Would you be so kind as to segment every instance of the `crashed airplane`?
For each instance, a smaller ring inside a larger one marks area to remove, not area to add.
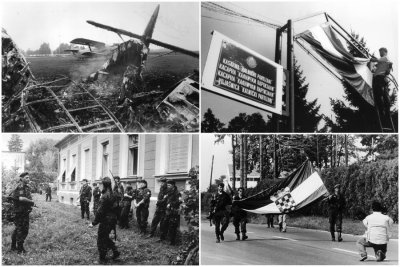
[[[132,38],[118,45],[111,53],[102,67],[85,78],[77,81],[65,76],[46,83],[39,83],[35,78],[26,60],[11,38],[3,28],[2,33],[2,41],[3,69],[2,76],[3,90],[2,95],[3,101],[2,116],[3,131],[12,132],[147,132],[188,132],[199,131],[199,93],[198,70],[194,70],[192,74],[172,86],[164,87],[162,81],[166,78],[146,72],[146,64],[150,51],[149,46],[152,44],[199,59],[198,53],[152,39],[152,37],[159,11],[159,4],[153,14],[143,34],[139,35],[92,21],[87,21],[94,26],[114,32],[120,36],[125,35]]]

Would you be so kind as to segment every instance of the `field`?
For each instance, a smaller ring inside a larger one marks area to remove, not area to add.
[[[98,264],[98,254],[96,242],[98,225],[91,229],[88,227],[89,221],[80,219],[80,208],[74,206],[62,204],[55,201],[49,202],[44,201],[45,195],[34,195],[34,200],[37,206],[30,215],[30,230],[24,246],[28,253],[24,255],[19,255],[14,252],[10,252],[11,234],[14,228],[13,224],[3,224],[2,229],[2,261],[3,265],[89,265]],[[136,231],[135,226],[128,229],[119,229],[117,226],[117,240],[116,244],[121,254],[120,261],[111,261],[110,264],[125,265],[166,265],[176,258],[178,252],[181,248],[178,246],[172,246],[162,243],[158,243],[156,238],[147,239],[140,236]]]
[[[65,75],[76,80],[81,78],[85,78],[92,73],[101,68],[101,67],[106,60],[103,58],[96,58],[84,60],[79,60],[72,55],[70,56],[38,57],[28,57],[27,60],[30,64],[31,69],[37,79],[44,81],[48,81],[53,79],[59,75]],[[193,73],[193,70],[199,69],[199,60],[192,57],[180,54],[171,54],[162,56],[158,53],[150,53],[149,57],[147,61],[144,75],[161,76],[168,74],[174,78],[169,85],[169,87],[181,79]]]

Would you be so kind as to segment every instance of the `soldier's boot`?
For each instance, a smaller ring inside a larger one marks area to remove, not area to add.
[[[281,232],[283,228],[282,222],[280,222],[279,225],[279,231]]]
[[[236,233],[236,237],[237,235],[236,240],[240,240],[240,234],[238,233]]]
[[[338,242],[342,242],[343,240],[341,236],[341,232],[339,232],[338,235]]]
[[[243,241],[247,239],[248,239],[248,237],[244,232],[242,235],[242,239]]]
[[[333,242],[337,241],[335,239],[335,233],[333,232],[331,232],[331,237]]]
[[[115,260],[120,256],[120,252],[118,250],[114,249],[113,252],[113,254],[112,259]]]
[[[18,243],[17,246],[17,253],[19,254],[23,253],[27,253],[28,252],[24,249],[23,244],[24,243]]]
[[[12,251],[16,251],[17,249],[16,242],[16,238],[14,234],[12,235],[11,250]]]
[[[223,242],[224,240],[224,236],[222,232],[220,234],[220,238]]]

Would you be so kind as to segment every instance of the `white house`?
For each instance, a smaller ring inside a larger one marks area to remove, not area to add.
[[[247,188],[252,188],[256,186],[260,180],[260,173],[253,169],[253,171],[249,174],[247,176]],[[230,186],[232,186],[233,182],[233,166],[232,164],[228,164],[227,167],[227,176],[229,183]],[[236,184],[235,183],[236,188],[240,187],[240,170],[236,170],[235,174]]]

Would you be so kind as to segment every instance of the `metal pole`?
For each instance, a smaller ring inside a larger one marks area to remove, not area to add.
[[[282,29],[280,28],[279,27],[276,31],[276,35],[275,52],[275,61],[276,63],[281,64],[282,46]],[[280,116],[277,114],[275,114],[276,118],[277,118],[276,123],[276,132],[279,132],[280,120]]]
[[[290,129],[292,133],[295,132],[295,113],[294,106],[295,108],[294,81],[294,71],[293,48],[293,31],[292,20],[288,20],[287,27],[287,68],[289,72],[289,80],[290,102]]]
[[[214,158],[214,154],[212,157],[212,162],[211,169],[210,178],[209,193],[211,191],[212,181],[213,168]]]

